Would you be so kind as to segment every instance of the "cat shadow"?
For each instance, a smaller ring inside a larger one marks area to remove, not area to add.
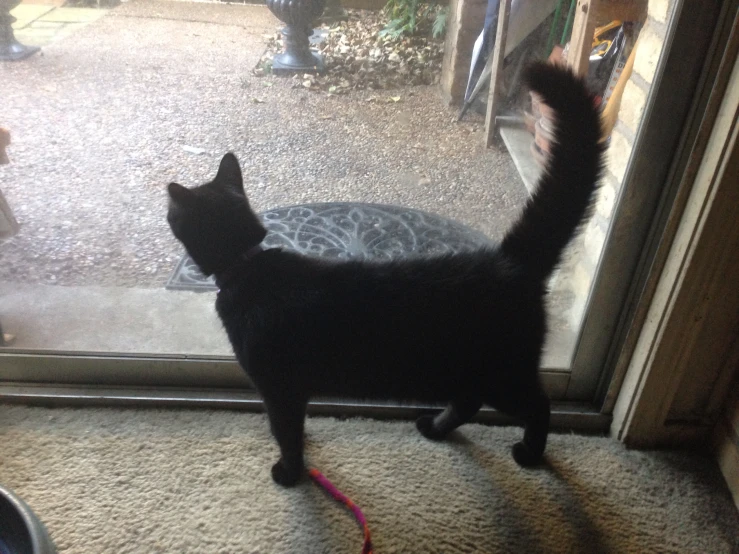
[[[584,499],[588,498],[590,503],[597,502],[598,495],[583,481],[579,479],[573,471],[564,471],[557,460],[548,457],[547,462],[547,468],[552,478],[552,493],[557,500],[574,534],[582,552],[593,552],[606,553],[614,551],[599,524],[584,508]],[[603,501],[604,510],[596,510],[596,512],[606,511],[611,519],[617,519],[621,529],[628,529],[628,523],[618,516],[616,511],[608,509]]]
[[[459,453],[463,464],[470,465],[477,484],[467,490],[475,497],[475,503],[486,507],[486,513],[478,515],[490,521],[484,527],[500,532],[495,542],[505,544],[504,551],[534,553],[568,552],[588,554],[617,552],[605,530],[618,528],[619,545],[627,544],[639,551],[638,533],[634,532],[635,525],[627,519],[624,513],[578,474],[578,468],[556,457],[556,452],[549,452],[538,466],[520,469],[511,458],[510,450],[489,449],[469,439],[461,429],[453,432],[440,444]],[[301,483],[301,504],[305,503],[298,517],[307,522],[311,532],[311,544],[321,545],[321,552],[340,552],[346,549],[346,543],[336,531],[334,515],[326,511],[326,505],[321,497],[326,493],[314,486],[306,476],[307,483]],[[349,512],[338,516],[353,519]],[[598,514],[607,514],[607,518],[597,518]],[[479,479],[488,480],[481,485]],[[337,506],[340,513],[343,507]]]
[[[517,544],[508,544],[509,551],[549,553],[555,551],[580,552],[590,554],[594,552],[608,553],[613,551],[598,524],[583,507],[582,497],[587,496],[592,504],[597,496],[571,471],[564,472],[558,461],[551,455],[545,455],[541,463],[530,468],[518,468],[512,460],[506,464],[515,473],[506,475],[507,467],[501,467],[501,456],[490,451],[465,437],[461,432],[456,431],[447,438],[450,444],[463,450],[485,473],[491,484],[491,488],[505,495],[508,501],[507,507],[510,511],[504,521],[510,526],[507,535],[514,538]],[[558,520],[569,525],[571,532],[571,544],[567,546],[561,543],[567,535],[559,525],[544,526],[535,521],[539,518],[551,519],[558,514]],[[545,504],[551,504],[556,514],[547,508]],[[502,521],[496,520],[495,525],[500,526]]]
[[[506,545],[508,552],[546,553],[550,551],[531,525],[531,509],[527,506],[516,503],[516,496],[513,491],[508,490],[513,483],[509,480],[504,480],[494,471],[487,471],[488,468],[500,466],[501,462],[500,456],[484,450],[476,443],[467,438],[461,430],[455,430],[445,438],[445,442],[473,461],[483,472],[476,472],[478,476],[483,473],[489,482],[489,486],[477,488],[487,494],[494,494],[506,500],[505,517],[501,518],[497,510],[486,514],[491,520],[491,527],[497,529],[505,526],[504,533],[506,537],[512,537],[512,542]]]

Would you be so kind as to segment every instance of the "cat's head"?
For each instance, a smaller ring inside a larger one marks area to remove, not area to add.
[[[237,262],[242,255],[263,241],[266,231],[250,206],[244,190],[241,170],[235,154],[228,153],[222,159],[216,176],[212,181],[194,188],[187,188],[172,182],[168,188],[170,201],[167,219],[176,238],[182,242],[191,257],[205,275],[224,272]]]

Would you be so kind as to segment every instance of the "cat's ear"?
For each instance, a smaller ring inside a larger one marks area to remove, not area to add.
[[[185,187],[177,183],[172,182],[168,186],[168,192],[171,199],[177,204],[182,206],[186,206],[190,204],[194,198],[192,191]]]
[[[242,174],[238,160],[234,154],[230,152],[222,157],[220,164],[219,169],[214,181],[229,188],[233,191],[244,196],[245,196]]]

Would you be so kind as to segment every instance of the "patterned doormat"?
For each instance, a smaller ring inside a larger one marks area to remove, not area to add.
[[[365,259],[384,260],[412,256],[425,256],[469,250],[492,244],[484,235],[462,224],[435,215],[404,207],[361,203],[315,203],[274,209],[259,215],[268,233],[263,243],[266,248],[283,248],[314,256],[341,259]],[[212,277],[203,276],[189,255],[185,254],[176,267],[165,286],[168,290],[213,291],[217,289]]]

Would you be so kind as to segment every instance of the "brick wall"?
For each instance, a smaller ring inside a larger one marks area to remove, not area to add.
[[[666,34],[668,17],[674,0],[648,0],[648,16],[640,33],[632,74],[625,88],[617,121],[611,135],[611,140],[606,156],[606,170],[597,202],[597,209],[586,225],[584,231],[574,242],[569,251],[559,275],[552,283],[553,291],[568,292],[575,298],[566,315],[570,324],[576,328],[580,325],[600,256],[633,147],[635,135],[640,124],[649,91],[653,81]]]
[[[616,124],[612,132],[609,148],[606,155],[606,171],[593,216],[587,223],[583,231],[573,242],[558,273],[553,277],[550,286],[553,293],[560,297],[571,299],[564,315],[569,324],[575,329],[579,328],[616,204],[650,89],[662,50],[667,28],[667,22],[674,0],[649,0],[646,19],[640,33],[632,74],[625,87]],[[465,90],[472,46],[479,33],[479,23],[484,17],[487,0],[450,0],[450,12],[442,72],[441,91],[445,101],[451,104],[459,104]]]

